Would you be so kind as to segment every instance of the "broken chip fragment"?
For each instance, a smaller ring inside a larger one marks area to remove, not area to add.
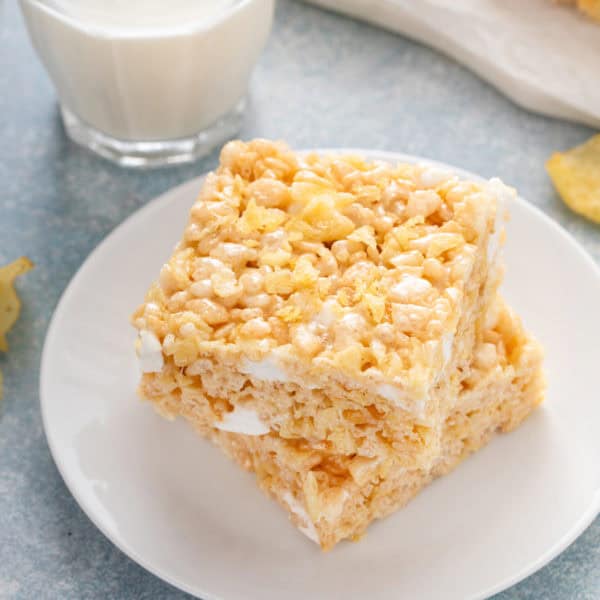
[[[6,339],[6,335],[16,321],[19,315],[21,305],[20,300],[13,286],[16,277],[25,273],[34,267],[33,263],[27,257],[22,257],[9,264],[0,268],[0,351],[6,352],[8,349],[8,344]],[[2,375],[0,372],[0,400],[2,397]]]
[[[546,167],[556,189],[567,206],[576,212],[593,221],[600,223],[600,133],[586,142],[563,153],[555,152],[546,163]]]
[[[581,13],[588,17],[592,19],[600,22],[600,0],[555,0],[559,3],[572,5],[577,7]]]

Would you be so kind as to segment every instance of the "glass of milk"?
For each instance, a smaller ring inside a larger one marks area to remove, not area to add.
[[[74,141],[124,166],[149,166],[190,161],[201,156],[236,134],[241,125],[250,74],[267,38],[272,22],[274,0],[19,0],[33,44],[57,91],[66,132]]]

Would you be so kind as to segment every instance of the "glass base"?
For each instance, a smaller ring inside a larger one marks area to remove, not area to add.
[[[209,153],[216,147],[231,139],[241,128],[247,99],[242,98],[231,111],[224,115],[209,127],[187,138],[159,141],[129,141],[117,139],[98,131],[82,121],[65,106],[61,104],[61,114],[65,129],[69,137],[78,144],[111,161],[125,167],[153,167],[191,162]]]

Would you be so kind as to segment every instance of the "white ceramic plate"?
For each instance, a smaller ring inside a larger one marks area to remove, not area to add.
[[[512,204],[506,249],[507,273],[504,293],[546,347],[549,390],[546,404],[514,433],[499,437],[449,475],[433,483],[402,511],[371,527],[367,536],[358,544],[344,543],[325,555],[287,522],[286,514],[255,487],[252,475],[244,473],[182,422],[166,422],[136,398],[135,389],[139,375],[133,350],[134,333],[127,321],[181,233],[201,180],[196,179],[168,192],[126,220],[90,255],[63,295],[49,329],[42,359],[41,400],[45,429],[52,454],[71,492],[92,521],[125,553],[159,577],[206,600],[354,598],[470,599],[486,597],[520,580],[549,561],[575,539],[598,513],[600,505],[600,438],[596,432],[600,418],[598,376],[600,361],[600,275],[591,260],[562,229],[522,200]],[[417,161],[414,157],[363,151],[372,158]]]

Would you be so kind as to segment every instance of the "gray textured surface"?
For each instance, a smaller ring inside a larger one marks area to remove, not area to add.
[[[1,12],[2,26],[0,49],[0,263],[25,253],[37,263],[37,268],[18,283],[25,304],[20,321],[10,337],[11,353],[0,361],[7,385],[0,427],[0,598],[185,598],[182,594],[143,570],[108,542],[84,515],[63,484],[45,444],[38,402],[38,368],[45,330],[63,288],[95,245],[118,223],[157,194],[214,166],[216,154],[194,165],[144,173],[121,170],[74,147],[65,139],[58,117],[53,90],[32,53],[14,3],[7,4]],[[422,46],[365,25],[292,2],[280,0],[273,36],[253,78],[250,109],[242,135],[284,138],[297,147],[354,146],[403,151],[445,161],[488,176],[497,175],[519,187],[524,196],[562,224],[578,238],[596,260],[600,262],[600,229],[569,213],[554,194],[542,165],[550,151],[577,144],[593,132],[585,128],[525,113],[457,64]],[[567,551],[538,573],[495,598],[504,600],[549,598],[592,599],[600,598],[600,522],[599,518]]]

